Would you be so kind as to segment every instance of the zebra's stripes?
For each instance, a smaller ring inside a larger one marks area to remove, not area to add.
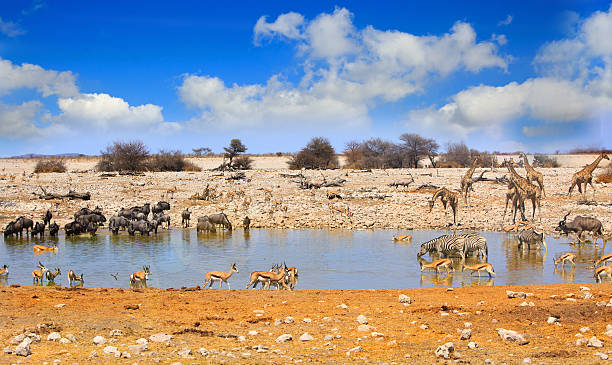
[[[534,229],[529,229],[520,232],[518,236],[519,243],[518,248],[522,248],[523,244],[526,243],[530,249],[531,244],[535,244],[538,250],[540,247],[539,243],[543,243],[543,244],[546,249],[546,244],[544,240],[544,236],[543,233],[538,232]]]
[[[471,253],[475,253],[477,257],[478,256],[482,255],[485,260],[488,255],[488,246],[486,238],[481,235],[477,233],[465,233],[465,234],[458,235],[466,239],[464,249],[464,255],[467,256]]]
[[[465,259],[464,247],[466,242],[466,238],[461,236],[453,235],[444,235],[426,242],[421,245],[421,248],[416,257],[420,257],[427,253],[431,254],[432,253],[437,252],[446,257],[448,257],[453,254],[457,254],[463,258],[461,259]]]

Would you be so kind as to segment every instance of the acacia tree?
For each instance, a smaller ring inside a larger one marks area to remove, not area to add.
[[[338,163],[335,151],[329,140],[323,137],[315,137],[299,152],[288,162],[291,169],[299,169],[303,168],[310,169],[321,169],[334,168],[338,166]]]
[[[430,160],[434,168],[435,166],[434,159],[438,152],[439,144],[434,140],[425,138],[417,134],[412,134],[404,133],[398,138],[404,142],[402,146],[410,167],[417,168],[419,159],[423,156],[427,156]]]
[[[146,146],[142,141],[120,142],[115,141],[112,145],[107,146],[106,150],[101,152],[101,158],[96,167],[100,171],[145,171],[147,168],[147,161],[150,156],[150,152]]]
[[[228,166],[232,166],[233,159],[239,155],[240,154],[246,152],[247,148],[241,141],[240,139],[232,139],[230,143],[229,147],[224,147],[225,152],[225,157],[229,158],[229,162]]]

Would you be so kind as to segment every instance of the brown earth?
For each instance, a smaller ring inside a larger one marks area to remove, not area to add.
[[[153,289],[135,290],[84,288],[2,287],[0,291],[0,338],[7,347],[12,337],[25,332],[35,332],[42,336],[42,341],[31,345],[32,356],[26,358],[4,353],[0,354],[0,363],[50,363],[57,359],[64,363],[143,363],[180,361],[184,363],[292,363],[300,360],[333,363],[371,363],[376,361],[418,364],[444,362],[433,355],[437,347],[449,341],[454,343],[457,359],[464,363],[482,364],[486,358],[494,362],[521,363],[525,357],[537,363],[597,364],[602,362],[596,352],[612,355],[612,339],[604,334],[612,313],[612,307],[601,304],[610,302],[612,284],[588,284],[588,291],[578,285],[491,287],[460,287],[450,291],[444,288],[428,289],[286,291],[244,291],[173,289],[163,290]],[[132,354],[129,360],[102,353],[105,346],[112,345],[124,352],[139,339],[160,333],[173,334],[170,344],[149,342],[147,351],[140,355]],[[514,330],[525,336],[529,343],[524,345],[503,340],[497,334],[496,328]],[[586,339],[596,336],[605,343],[602,349],[575,345],[581,327],[590,327],[582,334]],[[74,334],[79,342],[64,344],[46,340],[53,330],[63,335]],[[508,299],[506,290],[534,293],[525,299]],[[466,322],[471,323],[472,335],[470,340],[460,340],[459,330],[466,328]],[[99,347],[91,342],[97,334],[116,341]],[[367,331],[358,331],[358,315],[364,315],[369,321]],[[274,339],[283,334],[291,334],[294,340],[277,344]],[[404,305],[397,299],[401,293],[412,298],[412,304]],[[193,354],[183,359],[177,352],[189,346]],[[549,316],[559,317],[560,326],[546,323]],[[275,320],[284,320],[288,316],[294,317],[294,323],[275,324]],[[307,331],[315,340],[305,342],[298,340]],[[124,336],[110,337],[109,331],[120,329]],[[259,345],[266,347],[268,352],[258,353],[253,347]],[[211,353],[205,359],[199,352],[200,347]],[[467,347],[471,340],[479,345],[475,350]],[[348,351],[359,346],[363,350],[346,355]],[[592,299],[583,299],[587,291],[593,294]],[[100,357],[88,358],[94,349]],[[533,306],[520,306],[524,302],[533,302]],[[324,340],[326,335],[334,336],[333,340]],[[248,335],[249,331],[258,331],[257,335]],[[569,293],[576,300],[566,300]]]

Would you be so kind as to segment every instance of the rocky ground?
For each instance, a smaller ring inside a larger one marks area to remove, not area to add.
[[[507,364],[593,364],[604,363],[612,354],[611,295],[612,284],[606,284],[499,287],[475,287],[386,290],[278,291],[234,291],[191,288],[161,290],[155,289],[133,290],[86,288],[3,287],[0,291],[0,337],[4,351],[0,355],[0,363],[127,363],[298,363],[302,362],[349,363],[444,363],[449,359],[464,363]]]
[[[299,189],[298,178],[289,176],[300,172],[286,170],[286,157],[256,157],[255,170],[246,171],[246,180],[227,180],[233,174],[209,171],[170,173],[148,173],[144,176],[122,176],[106,177],[94,171],[96,158],[71,159],[66,161],[69,173],[32,174],[36,160],[0,159],[0,227],[21,214],[40,220],[43,213],[49,208],[61,226],[70,220],[73,213],[82,207],[103,207],[107,218],[115,214],[121,208],[167,199],[172,205],[170,212],[172,226],[180,227],[180,213],[189,206],[194,217],[224,211],[236,226],[240,226],[244,217],[248,215],[252,221],[252,227],[280,228],[369,229],[419,229],[442,228],[453,221],[450,207],[446,218],[439,201],[430,214],[427,202],[432,197],[432,190],[414,191],[418,187],[426,184],[457,189],[466,169],[419,169],[375,170],[368,172],[352,170],[304,171],[303,175],[314,182],[344,179],[342,186],[308,190]],[[562,216],[571,211],[570,219],[576,214],[587,214],[599,218],[609,231],[612,226],[612,184],[595,184],[597,191],[594,197],[590,186],[587,195],[592,205],[578,204],[582,197],[576,192],[568,198],[567,191],[572,174],[580,167],[542,168],[547,198],[542,201],[541,221],[535,221],[540,229],[551,234]],[[503,222],[506,185],[490,182],[478,182],[468,205],[461,204],[457,219],[463,229],[495,231],[510,223],[509,217]],[[91,193],[92,199],[86,202],[77,200],[40,200],[35,194],[42,194],[42,187],[46,192],[64,194],[71,190]],[[219,197],[207,201],[189,199],[196,194],[202,193],[207,185],[216,189]],[[219,164],[221,159],[198,158],[191,161],[208,170]],[[504,168],[485,173],[486,178],[493,179],[508,174]],[[393,187],[388,184],[410,180],[411,176],[415,180],[407,187]],[[327,199],[330,192],[337,192],[343,199]],[[593,156],[585,156],[582,162],[589,163]],[[531,204],[527,203],[527,213],[531,214]],[[483,169],[477,169],[474,176],[478,176]],[[264,189],[272,190],[270,196]],[[601,167],[594,175],[601,173]]]

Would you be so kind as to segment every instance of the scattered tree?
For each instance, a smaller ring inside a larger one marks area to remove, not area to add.
[[[133,141],[129,142],[115,142],[107,147],[105,151],[101,151],[101,159],[96,166],[99,171],[145,171],[147,168],[147,161],[150,155],[149,150],[142,141]]]
[[[201,148],[196,148],[192,149],[193,152],[196,156],[209,155],[213,154],[212,150],[210,148],[206,147],[199,147]]]
[[[302,150],[292,157],[292,158],[288,163],[291,169],[299,169],[303,168],[310,169],[320,169],[335,168],[339,165],[335,153],[335,151],[329,140],[323,137],[317,137],[312,139]]]
[[[171,151],[160,150],[159,153],[152,156],[151,157],[148,164],[150,171],[201,171],[201,169],[185,159],[183,154],[179,150]]]
[[[229,147],[224,147],[225,152],[225,157],[229,159],[229,166],[232,166],[233,160],[236,157],[240,154],[246,152],[247,148],[241,141],[240,139],[232,139],[230,143]]]
[[[34,173],[52,173],[50,172],[63,173],[67,171],[66,167],[62,159],[48,159],[44,160],[39,160],[35,166]]]

